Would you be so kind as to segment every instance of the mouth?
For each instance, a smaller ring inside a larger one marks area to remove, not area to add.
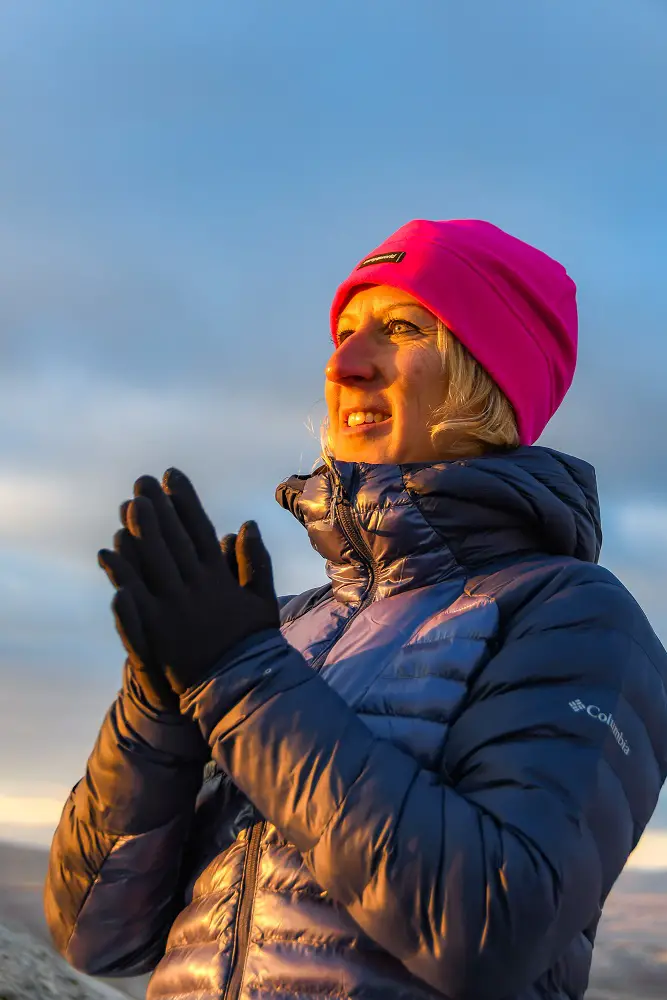
[[[345,436],[352,435],[356,435],[377,436],[388,432],[392,424],[392,418],[390,414],[382,414],[379,420],[373,415],[373,420],[358,420],[349,425],[346,418],[341,420],[341,431]]]

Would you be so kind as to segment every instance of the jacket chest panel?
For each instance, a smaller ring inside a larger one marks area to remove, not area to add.
[[[358,714],[379,738],[387,739],[413,757],[425,768],[439,773],[442,769],[442,757],[449,727],[462,708],[472,676],[487,662],[491,654],[491,644],[498,630],[498,613],[495,603],[485,598],[471,600],[464,595],[447,607],[428,616],[386,662],[357,707]]]
[[[354,616],[355,607],[333,600],[327,600],[281,628],[282,633],[292,646],[300,651],[306,661],[310,665],[334,645],[348,623]]]
[[[430,769],[438,769],[448,726],[463,702],[470,678],[489,658],[489,644],[499,628],[496,604],[486,597],[470,598],[463,591],[462,578],[411,590],[376,601],[355,615],[354,610],[330,601],[302,617],[300,630],[290,629],[285,635],[295,647],[300,639],[305,644],[307,661],[312,663],[327,645],[308,646],[308,636],[327,634],[330,649],[318,670],[327,683],[341,695],[378,737],[392,741]]]

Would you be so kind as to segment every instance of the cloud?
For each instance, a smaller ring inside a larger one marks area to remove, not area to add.
[[[561,407],[540,439],[540,444],[576,454],[591,463],[596,469],[601,500],[604,529],[606,510],[610,502],[632,504],[636,510],[645,505],[647,497],[664,495],[667,484],[667,464],[659,458],[664,452],[664,428],[667,424],[667,397],[665,393],[661,364],[649,365],[649,358],[638,368],[629,355],[625,367],[605,365],[584,367]]]
[[[251,393],[240,386],[220,397],[189,392],[162,394],[156,390],[139,390],[114,381],[97,382],[86,372],[66,370],[55,376],[0,378],[0,425],[11,420],[15,431],[0,471],[0,672],[3,690],[0,760],[13,762],[0,773],[0,790],[7,795],[23,794],[43,781],[74,783],[82,772],[104,714],[119,688],[124,651],[115,631],[109,606],[113,590],[95,561],[98,548],[109,545],[119,525],[118,504],[131,494],[133,479],[146,471],[159,477],[169,465],[181,466],[191,477],[220,533],[238,528],[243,519],[257,518],[273,560],[275,580],[279,593],[296,593],[326,581],[323,559],[310,547],[304,528],[274,501],[275,486],[286,474],[310,468],[317,448],[305,425],[308,407],[279,405],[269,395]]]
[[[648,828],[647,827],[637,846],[628,859],[627,868],[633,870],[667,869],[667,832]]]
[[[0,826],[10,824],[44,827],[54,830],[60,817],[69,789],[64,792],[64,796],[51,798],[30,796],[11,796],[0,794]]]
[[[642,550],[642,555],[653,553],[664,559],[667,551],[667,504],[657,499],[648,499],[636,498],[620,506],[616,513],[616,530],[622,535],[625,542],[631,546]]]
[[[16,431],[0,474],[0,544],[86,559],[90,562],[99,546],[108,544],[118,526],[118,505],[131,494],[133,480],[145,471],[159,477],[168,466],[177,465],[191,477],[207,508],[216,513],[224,503],[225,516],[220,533],[239,527],[235,521],[257,490],[264,490],[272,505],[275,485],[299,465],[308,470],[317,456],[319,440],[307,430],[308,405],[286,404],[279,397],[239,385],[218,394],[140,389],[121,383],[96,381],[85,373],[67,370],[52,378],[45,375],[0,381],[0,423],[12,421]]]
[[[74,485],[64,478],[61,482],[55,482],[36,472],[0,472],[0,539],[4,538],[16,542],[33,538],[40,525],[51,527],[71,515],[75,496]]]
[[[274,576],[279,593],[296,593],[325,582],[324,561],[313,551],[303,527],[274,501],[275,485],[288,474],[310,469],[319,443],[307,428],[309,405],[238,385],[218,394],[186,387],[177,392],[101,379],[84,369],[62,365],[54,371],[0,375],[0,426],[12,426],[12,435],[3,437],[4,456],[0,471],[0,672],[3,690],[0,760],[13,762],[0,773],[0,792],[14,797],[36,791],[42,781],[73,784],[82,773],[104,714],[119,688],[124,653],[109,610],[112,588],[95,561],[98,548],[109,545],[119,526],[118,506],[131,492],[134,479],[146,471],[159,477],[169,465],[177,465],[190,475],[221,535],[251,517],[257,519],[274,562]],[[309,407],[317,425],[317,407]]]

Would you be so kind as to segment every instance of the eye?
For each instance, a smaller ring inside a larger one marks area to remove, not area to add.
[[[418,333],[422,332],[420,328],[415,324],[404,319],[388,319],[383,323],[383,328],[386,333],[396,335]],[[354,331],[353,329],[346,329],[337,333],[337,339],[339,347]]]
[[[418,326],[404,319],[391,319],[386,321],[385,327],[389,333],[394,334],[421,332]]]

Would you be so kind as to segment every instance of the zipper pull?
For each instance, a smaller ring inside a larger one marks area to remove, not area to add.
[[[339,477],[336,475],[334,489],[332,493],[328,516],[325,523],[330,527],[334,527],[335,523],[336,508],[342,496],[342,484]]]

